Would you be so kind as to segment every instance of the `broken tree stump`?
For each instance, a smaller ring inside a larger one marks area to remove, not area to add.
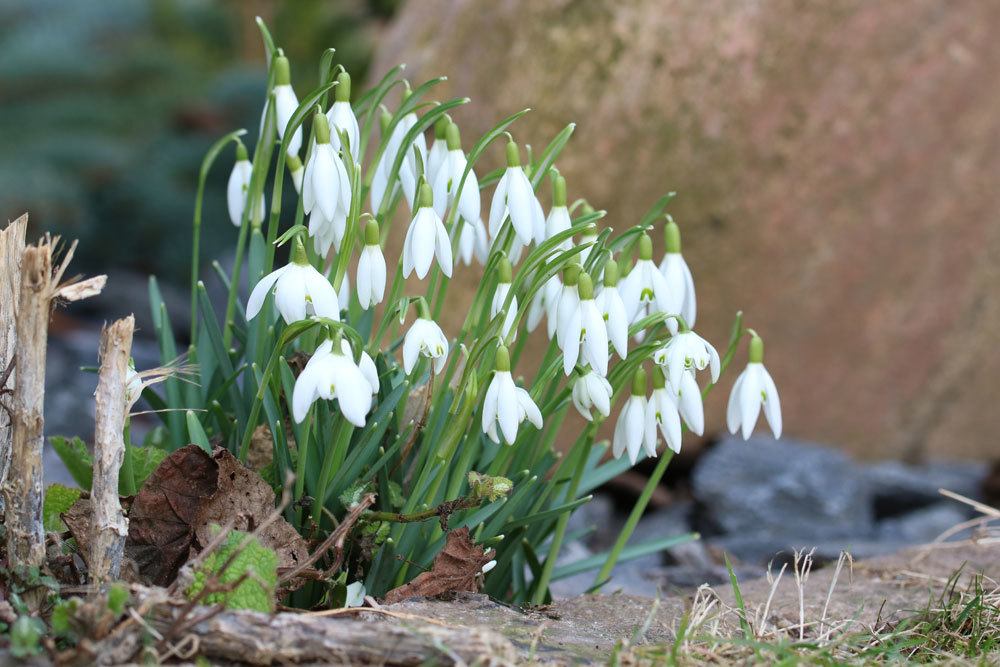
[[[25,237],[28,217],[26,213],[0,231],[0,397],[14,384],[15,376],[13,362],[16,345],[16,315],[20,289],[20,273],[21,259],[25,246]],[[13,430],[13,424],[8,414],[0,409],[0,489],[5,482],[10,461]],[[0,516],[4,511],[4,496],[0,493]]]

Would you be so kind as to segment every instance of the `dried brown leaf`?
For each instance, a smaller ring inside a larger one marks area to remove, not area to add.
[[[463,528],[448,533],[445,546],[434,559],[431,570],[420,574],[408,583],[391,590],[385,595],[384,603],[389,604],[399,602],[408,598],[422,596],[435,596],[451,592],[478,592],[478,577],[484,565],[494,558],[495,550],[491,549],[486,551],[471,540],[468,528]]]

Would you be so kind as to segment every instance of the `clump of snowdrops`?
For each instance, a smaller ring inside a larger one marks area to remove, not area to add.
[[[446,531],[468,526],[477,544],[497,550],[484,581],[487,593],[516,601],[543,602],[554,579],[594,570],[596,588],[606,581],[616,561],[668,548],[695,535],[660,536],[641,544],[628,543],[634,528],[673,454],[680,451],[684,427],[700,436],[704,427],[702,401],[748,335],[750,362],[734,385],[727,416],[730,429],[749,436],[762,410],[776,436],[782,428],[778,394],[763,364],[762,340],[737,317],[723,354],[693,331],[697,313],[694,281],[681,252],[680,228],[666,212],[672,193],[662,197],[636,225],[612,229],[582,198],[571,202],[555,163],[574,131],[570,124],[539,152],[516,142],[512,133],[524,110],[503,119],[474,142],[463,136],[448,114],[469,99],[433,100],[437,78],[411,88],[399,66],[360,96],[330,48],[320,60],[318,87],[301,96],[292,89],[289,62],[261,22],[269,73],[262,117],[249,153],[240,129],[214,143],[203,162],[194,217],[189,362],[197,365],[197,382],[168,378],[160,395],[144,391],[165,421],[153,438],[166,449],[216,441],[246,462],[256,435],[267,434],[273,443],[267,475],[275,485],[294,475],[288,518],[307,537],[326,533],[363,492],[377,493],[376,504],[348,547],[347,578],[378,596],[426,569],[444,544]],[[589,500],[589,492],[647,456],[660,458],[646,488],[610,552],[580,562],[555,565],[571,512]],[[225,306],[212,304],[199,274],[202,198],[209,169],[226,155],[236,154],[226,192],[236,251],[231,273],[212,265],[229,291]],[[477,287],[460,329],[445,331],[439,324],[443,310],[459,307],[448,290],[458,278]],[[165,363],[179,354],[155,279],[150,282],[155,324]],[[577,410],[589,423],[563,451],[554,447],[568,411]],[[385,257],[386,240],[394,224],[407,226],[401,255]],[[504,151],[505,167],[486,172],[486,150]],[[596,442],[599,424],[614,420],[612,442]],[[667,253],[655,262],[651,236],[663,234]],[[528,347],[545,350],[538,365],[523,361]],[[552,204],[546,215],[538,196],[549,189]],[[290,196],[296,203],[294,218],[281,215]],[[251,285],[245,304],[238,286]]]

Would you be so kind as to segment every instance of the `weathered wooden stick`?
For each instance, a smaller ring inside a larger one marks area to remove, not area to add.
[[[13,359],[16,346],[16,306],[19,298],[21,258],[25,247],[25,237],[28,217],[26,213],[0,231],[0,379],[4,376]],[[13,424],[5,411],[0,410],[0,488],[2,488],[7,475],[10,459],[13,430]],[[9,388],[14,386],[15,376],[13,369],[4,382],[0,382],[0,396]],[[0,516],[4,511],[4,498],[0,493]]]
[[[45,366],[48,322],[53,294],[52,244],[46,239],[37,246],[29,246],[23,251],[16,328],[16,382],[11,403],[13,430],[10,470],[4,488],[6,504],[7,553],[12,567],[42,566],[45,560],[43,517],[43,417]]]
[[[128,381],[127,374],[134,329],[134,317],[130,315],[103,329],[100,346],[100,367],[96,399],[95,445],[91,499],[93,509],[91,528],[90,552],[88,560],[91,581],[99,589],[109,581],[118,578],[122,559],[128,524],[121,507],[118,494],[119,472],[124,458],[125,448],[123,433],[126,416]]]

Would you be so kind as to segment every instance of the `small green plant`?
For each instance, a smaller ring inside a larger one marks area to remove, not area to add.
[[[274,551],[263,546],[253,537],[242,531],[230,531],[221,546],[209,554],[196,565],[193,575],[193,581],[186,591],[186,595],[204,605],[223,603],[228,609],[245,609],[264,612],[272,612],[275,602],[278,560]]]

